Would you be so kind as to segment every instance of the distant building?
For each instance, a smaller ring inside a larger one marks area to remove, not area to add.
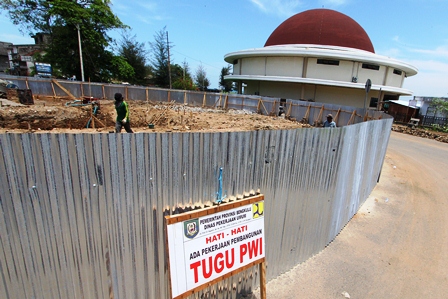
[[[40,52],[44,51],[44,47],[49,41],[49,35],[47,34],[39,33],[34,36],[35,44],[25,44],[15,45],[11,43],[5,42],[0,42],[0,72],[8,72],[9,74],[21,76],[27,76],[31,75],[32,69],[34,66],[33,55]]]
[[[425,116],[446,117],[446,116],[436,110],[434,105],[432,105],[432,101],[437,98],[448,102],[448,98],[440,97],[430,97],[414,96],[414,98],[408,102],[411,104],[420,108],[420,114],[421,116]]]
[[[383,56],[375,54],[374,48],[368,35],[358,23],[344,14],[328,9],[313,9],[295,15],[285,21],[275,29],[267,40],[263,48],[255,48],[226,54],[224,58],[226,62],[233,64],[233,74],[224,78],[238,83],[238,93],[328,103],[358,107],[376,107],[378,102],[382,102],[390,100],[398,100],[401,95],[411,95],[412,91],[403,88],[403,83],[406,77],[417,75],[417,68],[409,64]],[[372,83],[366,104],[365,84],[368,78]]]
[[[0,42],[0,72],[5,72],[10,66],[8,52],[10,48],[11,48],[13,44],[8,42]]]
[[[420,107],[417,106],[409,101],[403,100],[397,100],[393,101],[387,101],[383,106],[384,111],[388,114],[394,117],[394,121],[397,122],[407,123],[413,118],[419,118],[419,113]]]

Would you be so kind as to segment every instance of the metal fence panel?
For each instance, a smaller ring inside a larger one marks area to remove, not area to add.
[[[393,119],[384,119],[333,129],[307,129],[243,132],[197,133],[80,134],[0,134],[0,261],[1,267],[0,294],[5,298],[154,298],[167,298],[169,290],[163,216],[178,212],[186,207],[202,205],[217,198],[219,168],[223,167],[223,190],[228,199],[241,198],[251,192],[261,191],[265,196],[267,279],[273,279],[323,249],[340,231],[356,212],[375,186],[383,163]],[[215,293],[217,298],[235,298],[237,293],[249,292],[257,283],[258,269],[250,269],[190,297],[197,298]]]
[[[280,105],[284,100],[285,110],[289,117],[294,118],[298,121],[306,121],[311,125],[317,126],[325,121],[325,116],[329,113],[333,113],[338,127],[362,122],[366,113],[364,109],[331,104],[300,101],[251,95],[244,95],[164,89],[118,84],[107,84],[62,80],[57,81],[75,97],[88,96],[113,100],[115,93],[120,92],[127,100],[141,100],[157,102],[173,102],[195,106],[200,106],[244,110],[265,115],[278,114]],[[34,95],[55,96],[63,97],[67,94],[49,79],[20,77],[1,75],[4,79],[12,81],[22,89],[30,88]],[[378,119],[391,117],[379,111],[367,110],[369,119]]]

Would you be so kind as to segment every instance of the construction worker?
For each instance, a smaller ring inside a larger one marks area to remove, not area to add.
[[[117,114],[116,122],[115,127],[115,131],[116,133],[120,133],[122,129],[122,127],[124,127],[127,133],[133,133],[133,132],[130,126],[129,117],[129,107],[126,101],[123,100],[123,97],[121,93],[115,93],[114,97],[115,99],[115,107]]]
[[[333,118],[332,114],[328,114],[327,116],[327,120],[324,122],[323,127],[325,127],[336,128],[336,124],[333,120]]]

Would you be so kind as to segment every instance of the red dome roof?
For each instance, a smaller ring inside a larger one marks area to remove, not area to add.
[[[312,44],[347,47],[364,50],[375,53],[374,48],[369,37],[363,28],[355,21],[351,18],[343,14],[333,10],[325,9],[313,9],[295,15],[286,20],[275,29],[266,42],[265,46],[292,44]]]

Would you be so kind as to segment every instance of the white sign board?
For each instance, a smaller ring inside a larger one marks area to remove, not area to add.
[[[167,233],[169,252],[172,298],[176,298],[187,292],[211,282],[227,274],[264,258],[265,254],[264,229],[264,202],[262,196],[258,201],[235,207],[231,204],[224,204],[219,212],[211,214],[201,213],[204,215],[198,217],[167,224]],[[183,213],[178,217],[182,220]],[[199,216],[200,212],[196,212]]]

